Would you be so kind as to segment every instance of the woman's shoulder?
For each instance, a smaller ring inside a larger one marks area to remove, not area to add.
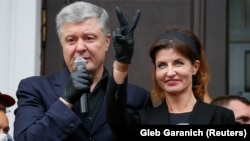
[[[203,102],[199,100],[198,99],[197,105],[200,106],[204,107],[204,109],[213,109],[220,112],[226,112],[233,113],[233,111],[227,108],[221,106],[215,105],[208,103]]]
[[[196,105],[196,109],[195,111],[199,113],[202,112],[203,115],[206,115],[206,119],[212,123],[209,124],[234,124],[235,122],[234,114],[233,111],[224,107],[215,105],[209,103],[205,103],[201,101],[198,101]]]

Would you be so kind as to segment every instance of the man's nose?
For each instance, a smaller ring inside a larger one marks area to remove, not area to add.
[[[82,40],[78,40],[77,45],[77,50],[86,50],[86,45],[84,41]]]

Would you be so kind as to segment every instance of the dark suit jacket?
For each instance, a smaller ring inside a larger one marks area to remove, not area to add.
[[[14,137],[15,141],[83,141],[87,140],[104,141],[112,141],[116,140],[116,137],[111,130],[106,120],[106,100],[104,99],[95,121],[91,129],[84,128],[87,123],[83,123],[78,115],[70,109],[65,106],[59,99],[60,96],[63,92],[67,84],[67,81],[70,73],[67,68],[61,71],[61,72],[46,76],[36,76],[24,79],[20,81],[16,95],[18,100],[17,102],[18,106],[15,112],[14,133]],[[145,107],[149,101],[149,92],[137,86],[133,85],[128,85],[127,89],[129,94],[128,96],[127,107],[132,111]],[[109,75],[109,80],[111,77]]]
[[[235,119],[233,111],[230,110],[223,107],[218,106],[205,103],[199,100],[198,99],[196,103],[190,116],[189,125],[219,125],[226,124],[230,125],[235,124]],[[168,109],[167,105],[164,101],[159,107],[155,108],[150,108],[143,110],[139,111],[141,125],[142,124],[151,125],[169,125]]]

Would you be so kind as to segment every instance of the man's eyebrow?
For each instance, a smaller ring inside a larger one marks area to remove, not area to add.
[[[250,117],[243,115],[239,117],[238,116],[237,120],[242,119],[245,121],[246,120],[250,120]]]

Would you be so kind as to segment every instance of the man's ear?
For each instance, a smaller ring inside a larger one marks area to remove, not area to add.
[[[105,42],[106,44],[106,51],[108,51],[111,41],[112,37],[111,39],[111,34],[107,34]]]

